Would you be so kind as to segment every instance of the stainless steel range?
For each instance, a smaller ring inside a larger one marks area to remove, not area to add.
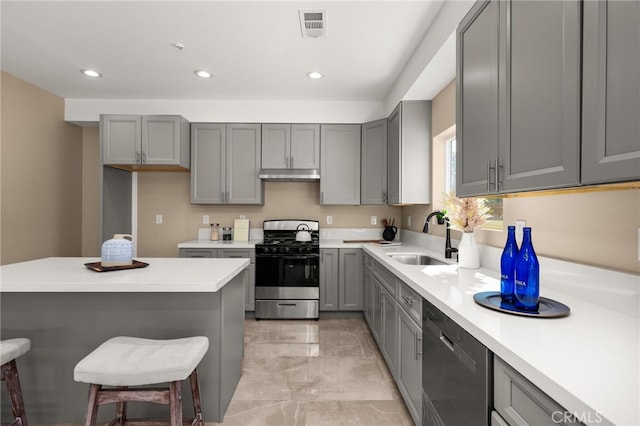
[[[264,240],[256,245],[255,308],[255,319],[319,319],[319,222],[314,220],[268,220],[263,222]]]

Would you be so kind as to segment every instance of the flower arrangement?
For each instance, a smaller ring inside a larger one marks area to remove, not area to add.
[[[444,204],[446,215],[449,219],[451,229],[467,233],[473,232],[475,228],[480,226],[486,222],[489,217],[490,208],[486,204],[485,198],[478,198],[470,197],[461,199],[456,197],[454,192],[445,193]]]

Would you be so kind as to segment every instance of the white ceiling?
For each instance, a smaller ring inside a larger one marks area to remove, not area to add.
[[[3,1],[1,5],[1,69],[63,98],[96,99],[197,99],[242,100],[384,101],[418,48],[444,1],[153,1],[128,2],[122,1]],[[430,99],[454,77],[455,46],[448,46],[437,64],[432,63],[411,88],[409,95],[413,99]],[[327,14],[327,37],[318,39],[302,39],[298,15],[298,9],[325,9]],[[94,68],[104,75],[98,79],[90,79],[79,73],[82,68]],[[199,79],[192,73],[196,69],[208,69],[214,76],[208,80]],[[326,77],[316,82],[307,78],[306,73],[313,70],[321,71]],[[173,44],[178,42],[184,44],[184,50],[176,49]]]

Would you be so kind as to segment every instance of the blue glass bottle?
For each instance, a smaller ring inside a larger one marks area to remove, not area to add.
[[[539,264],[532,244],[530,227],[523,227],[523,239],[521,248],[516,258],[515,267],[515,277],[514,286],[515,304],[516,308],[529,311],[537,311],[539,299]]]
[[[508,226],[507,240],[501,257],[501,270],[500,293],[502,302],[513,303],[514,301],[514,285],[515,263],[519,251],[515,236],[515,226]]]

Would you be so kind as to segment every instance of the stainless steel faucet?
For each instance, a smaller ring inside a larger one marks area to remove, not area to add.
[[[434,211],[427,216],[423,229],[423,233],[428,233],[429,229],[429,222],[433,216],[437,216],[437,224],[442,225],[446,225],[445,250],[445,258],[452,258],[452,253],[457,253],[458,249],[451,246],[450,227],[449,220],[442,211]]]

